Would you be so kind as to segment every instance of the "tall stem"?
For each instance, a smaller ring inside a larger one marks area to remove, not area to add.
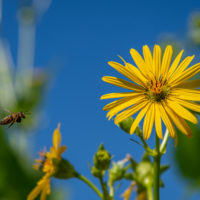
[[[103,195],[102,194],[96,186],[90,181],[85,177],[83,175],[77,174],[77,176],[76,177],[87,184],[93,191],[95,191],[100,198],[103,199]]]
[[[154,200],[159,200],[159,184],[160,168],[160,152],[159,147],[160,145],[158,136],[156,135],[155,141],[156,147],[156,153],[157,153],[154,157]]]
[[[147,189],[148,200],[153,200],[152,187],[150,185]]]
[[[105,200],[109,200],[110,198],[107,188],[107,185],[104,183],[103,178],[104,177],[99,177],[100,183],[102,188],[103,194],[103,195],[102,199]]]

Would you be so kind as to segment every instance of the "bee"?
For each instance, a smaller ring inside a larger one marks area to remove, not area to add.
[[[25,119],[26,117],[24,112],[14,112],[16,113],[12,113],[9,115],[0,120],[0,125],[6,125],[10,124],[9,127],[9,128],[15,123],[19,123],[23,120],[21,119]]]

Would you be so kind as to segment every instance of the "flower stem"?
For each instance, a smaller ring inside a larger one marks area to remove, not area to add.
[[[104,177],[99,177],[100,183],[102,188],[103,194],[103,195],[102,199],[105,200],[109,200],[110,198],[107,188],[107,185],[104,183],[103,178]]]
[[[84,182],[94,191],[95,191],[100,198],[103,199],[103,195],[102,194],[99,190],[92,182],[82,175],[78,174],[77,173],[76,178],[77,178]]]
[[[148,189],[147,190],[148,200],[153,200],[152,187],[150,186],[146,188]]]
[[[156,149],[155,148],[157,155],[154,156],[154,200],[159,200],[159,181],[160,177],[159,179],[160,173],[160,156],[161,158],[160,153],[160,147],[159,147],[160,145],[158,136],[156,135],[155,141]]]

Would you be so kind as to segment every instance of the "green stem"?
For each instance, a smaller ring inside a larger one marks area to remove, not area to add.
[[[152,187],[150,186],[146,188],[148,189],[147,190],[148,200],[153,200]]]
[[[107,189],[107,185],[104,183],[103,178],[103,177],[99,177],[100,183],[102,188],[103,194],[102,200],[103,199],[104,200],[108,200],[109,198],[108,190]]]
[[[110,193],[109,193],[111,198],[114,199],[114,189],[113,185],[110,185],[109,189],[110,187]]]
[[[95,191],[100,198],[103,199],[103,195],[102,194],[96,186],[90,181],[85,177],[83,175],[77,174],[76,178],[77,178],[84,182],[94,191]]]
[[[161,158],[160,153],[160,145],[158,136],[156,135],[155,141],[156,145],[156,150],[155,148],[157,155],[154,156],[154,200],[159,200],[159,181],[160,177],[159,179],[160,173],[160,156]]]
[[[164,137],[162,142],[160,146],[160,153],[163,154],[165,153],[168,139],[169,139],[169,133],[168,129],[166,129]]]

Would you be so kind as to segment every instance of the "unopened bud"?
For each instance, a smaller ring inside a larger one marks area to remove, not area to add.
[[[105,150],[103,145],[102,143],[99,147],[98,151],[95,153],[93,161],[94,163],[94,167],[99,170],[105,170],[109,169],[111,159],[111,155],[108,153],[109,152]]]
[[[136,168],[136,172],[135,170],[136,175],[137,183],[138,181],[141,185],[145,186],[148,186],[153,184],[153,172],[154,174],[153,166],[151,162],[144,161],[140,163],[139,163]]]
[[[114,182],[124,178],[125,172],[126,174],[127,169],[125,168],[124,167],[125,162],[128,162],[123,160],[118,162],[117,163],[113,162],[113,166],[112,167],[109,171],[109,184],[112,185],[113,185]]]

